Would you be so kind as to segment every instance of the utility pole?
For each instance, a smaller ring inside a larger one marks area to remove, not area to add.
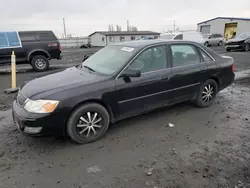
[[[65,19],[63,17],[63,22],[64,30],[64,34],[65,40],[67,38],[66,29],[65,23]]]
[[[127,20],[127,31],[129,31],[129,20]]]
[[[173,31],[175,32],[175,26],[176,28],[175,21],[174,19],[174,23],[173,27],[174,27]]]

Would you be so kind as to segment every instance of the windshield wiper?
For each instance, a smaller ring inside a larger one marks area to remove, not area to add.
[[[93,72],[97,72],[96,71],[88,66],[84,65],[83,67],[88,69]]]

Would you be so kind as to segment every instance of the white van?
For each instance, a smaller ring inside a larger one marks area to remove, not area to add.
[[[163,33],[160,35],[160,39],[169,40],[181,40],[192,41],[197,42],[202,44],[204,43],[204,39],[202,33],[200,32],[193,31],[189,31],[187,32],[170,33]]]

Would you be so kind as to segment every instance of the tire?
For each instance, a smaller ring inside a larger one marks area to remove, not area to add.
[[[223,42],[221,40],[218,44],[218,46],[222,46]]]
[[[246,52],[250,50],[250,46],[247,42],[244,47],[244,51],[246,51]]]
[[[110,119],[109,114],[106,109],[102,106],[98,104],[94,103],[88,103],[77,108],[71,115],[68,121],[67,126],[67,132],[71,139],[77,143],[80,144],[85,144],[96,141],[97,140],[103,137],[106,132],[108,129],[110,123]],[[93,123],[96,122],[95,124]]]
[[[207,47],[209,47],[209,43],[207,42],[206,42],[203,44]]]
[[[215,101],[218,90],[218,86],[215,80],[211,79],[209,79],[201,86],[199,90],[196,98],[195,103],[197,106],[202,108],[210,106],[214,101]],[[209,96],[208,94],[209,90],[211,94]],[[207,94],[203,93],[206,92]],[[211,93],[212,92],[214,93]]]
[[[40,72],[42,72],[48,70],[49,66],[49,62],[47,58],[45,56],[41,55],[38,55],[34,56],[31,60],[31,65],[35,71]]]
[[[231,49],[227,48],[226,49],[227,52],[231,51]]]

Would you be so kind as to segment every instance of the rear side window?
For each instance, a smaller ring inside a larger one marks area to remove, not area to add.
[[[204,62],[213,61],[213,59],[202,50],[200,48],[199,50],[203,58]]]
[[[183,34],[179,34],[181,35],[177,35],[174,39],[175,40],[183,40]]]
[[[47,41],[56,40],[56,38],[52,32],[50,33],[38,33],[39,40],[43,41]]]
[[[19,34],[21,41],[25,42],[32,41],[36,41],[36,38],[34,33],[19,33]]]
[[[192,45],[184,44],[182,45],[171,45],[172,54],[173,66],[173,67],[177,67],[182,66],[189,65],[193,64],[200,63],[200,57],[196,50]]]

